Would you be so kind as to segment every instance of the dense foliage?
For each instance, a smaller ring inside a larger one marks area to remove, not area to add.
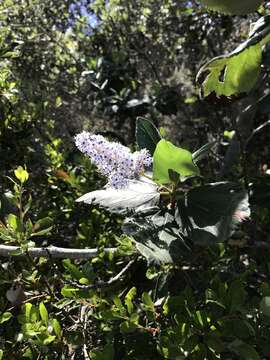
[[[270,205],[269,123],[269,75],[270,7],[267,1],[204,0],[200,1],[154,0],[72,0],[2,0],[0,4],[0,204],[0,287],[0,359],[94,359],[98,360],[143,359],[252,359],[270,359],[269,209]],[[135,158],[141,149],[147,149],[154,160],[144,178],[129,175],[124,188],[114,189],[115,181],[105,188],[107,172],[100,173],[99,156],[93,161],[76,149],[74,136],[83,130],[98,134],[126,146],[117,148]],[[41,248],[43,254],[33,257],[33,248]],[[61,259],[54,256],[60,248],[65,248]],[[89,255],[82,255],[86,249],[98,249]]]

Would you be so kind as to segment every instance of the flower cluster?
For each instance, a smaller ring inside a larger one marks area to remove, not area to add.
[[[142,174],[145,167],[151,166],[152,159],[148,151],[145,149],[132,153],[131,154],[130,149],[116,142],[110,142],[100,135],[95,135],[85,131],[84,131],[75,137],[75,143],[79,150],[90,157],[92,161],[97,167],[101,174],[108,178],[108,184],[110,187],[118,189],[126,186],[129,179],[135,178]]]

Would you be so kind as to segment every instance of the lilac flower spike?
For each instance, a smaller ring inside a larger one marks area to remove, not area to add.
[[[75,143],[79,150],[90,157],[92,162],[96,165],[101,174],[108,178],[108,186],[117,189],[126,187],[128,183],[128,179],[138,178],[144,171],[145,167],[149,167],[152,163],[152,159],[149,152],[145,149],[131,153],[130,149],[116,142],[110,142],[100,135],[95,135],[85,131],[84,131],[75,137]]]

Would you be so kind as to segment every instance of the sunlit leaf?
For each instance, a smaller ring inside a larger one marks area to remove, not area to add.
[[[28,180],[29,176],[29,174],[26,169],[25,169],[21,166],[18,167],[18,168],[14,170],[15,175],[18,180],[22,183],[26,182]]]
[[[266,17],[260,19],[254,26],[249,38],[232,52],[227,55],[225,55],[214,58],[204,65],[202,67],[199,71],[197,77],[197,81],[200,86],[202,97],[207,97],[212,94],[213,94],[217,97],[225,96],[226,97],[236,96],[250,92],[256,84],[259,78],[261,72],[262,48],[270,39],[270,19]]]
[[[234,15],[245,15],[252,12],[255,12],[256,10],[260,5],[263,1],[264,0],[236,0],[238,1],[232,0],[200,0],[201,3],[211,10],[221,12],[219,13]]]
[[[190,176],[199,175],[199,171],[198,167],[194,164],[191,153],[187,150],[178,147],[174,145],[170,142],[163,139],[162,138],[157,145],[153,158],[153,179],[161,184],[165,184],[171,182],[169,170],[172,170],[179,174],[181,177],[185,177]]]

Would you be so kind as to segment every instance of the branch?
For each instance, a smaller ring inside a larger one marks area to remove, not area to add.
[[[116,282],[121,280],[121,278],[130,268],[136,261],[136,258],[132,260],[128,262],[128,263],[118,274],[111,278],[107,281],[99,281],[93,284],[87,285],[82,285],[72,281],[68,281],[68,283],[69,283],[77,288],[85,290],[95,289],[104,287],[109,286]]]
[[[255,129],[253,131],[249,137],[248,136],[247,143],[250,142],[250,141],[253,137],[255,135],[259,132],[265,127],[268,125],[270,125],[270,120],[268,120],[262,124]]]
[[[57,258],[83,259],[88,259],[96,257],[100,251],[97,249],[86,249],[68,248],[64,248],[52,246],[43,248],[29,247],[26,252],[24,251],[18,246],[0,245],[0,256],[6,257],[14,255],[19,256],[23,256],[23,257],[27,256],[27,252],[31,257],[41,257],[50,258],[48,257]],[[104,251],[106,253],[115,252],[118,248],[105,248]],[[17,252],[21,251],[21,253]]]

